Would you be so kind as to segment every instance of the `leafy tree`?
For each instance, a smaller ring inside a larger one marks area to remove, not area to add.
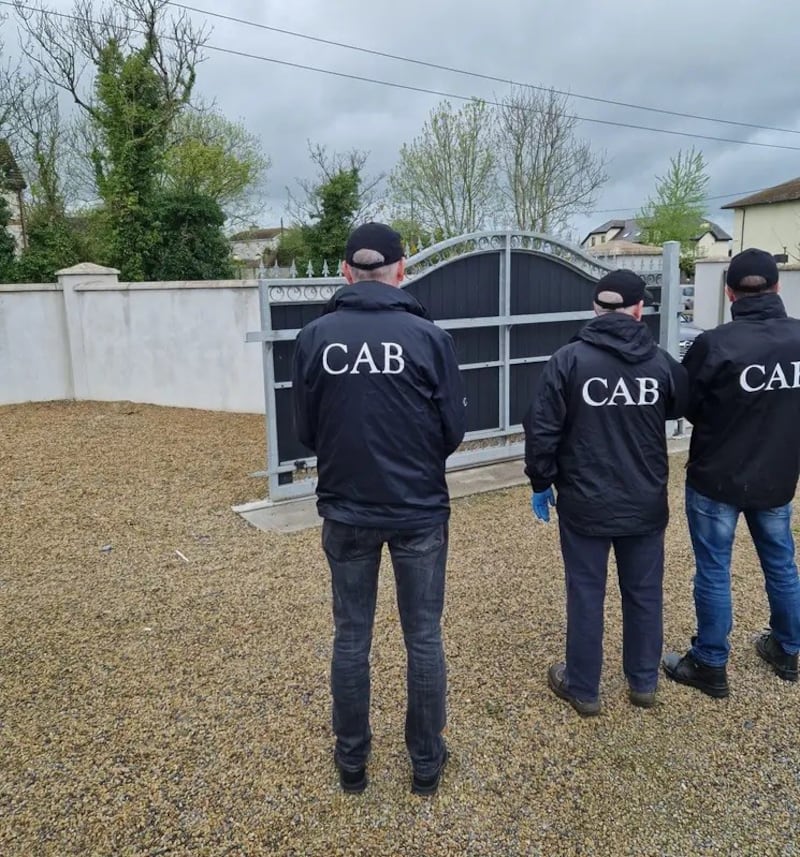
[[[418,222],[407,218],[399,217],[391,221],[391,227],[401,235],[404,246],[408,249],[409,255],[413,255],[423,249],[443,240],[445,236],[440,229],[429,231]]]
[[[177,192],[201,194],[215,201],[223,210],[230,221],[245,223],[252,221],[261,206],[254,193],[263,183],[270,161],[263,153],[259,138],[247,131],[243,125],[232,122],[212,110],[191,108],[179,114],[170,133],[170,139],[164,162],[164,187]]]
[[[95,143],[91,155],[97,189],[106,209],[108,261],[120,269],[124,279],[137,280],[144,278],[147,258],[160,239],[155,214],[170,132],[192,95],[204,34],[194,30],[188,17],[166,18],[168,0],[120,0],[99,10],[88,0],[77,0],[69,24],[49,14],[50,10],[39,0],[38,4],[18,5],[17,13],[31,41],[25,51],[47,81],[66,90],[92,122]],[[86,67],[95,71],[92,86],[87,89],[81,79]]]
[[[569,112],[567,98],[551,90],[543,92],[529,88],[515,88],[501,103],[496,112],[497,119],[495,133],[500,192],[504,200],[509,221],[518,229],[551,234],[563,234],[574,214],[589,213],[595,203],[597,191],[607,180],[604,155],[594,153],[589,143],[575,138],[577,118]]]
[[[284,267],[288,267],[294,262],[299,265],[302,261],[308,257],[308,250],[305,243],[304,231],[302,226],[295,226],[285,230],[282,234],[276,255],[276,260],[279,266]],[[333,267],[330,261],[328,267]]]
[[[677,155],[671,158],[669,169],[664,177],[657,177],[654,197],[650,197],[636,217],[643,243],[660,245],[667,241],[679,241],[681,246],[681,268],[688,273],[694,269],[695,241],[704,220],[706,193],[709,180],[703,154],[693,148],[688,151],[679,151]]]
[[[0,282],[5,283],[16,281],[15,246],[15,240],[13,236],[8,230],[11,212],[6,198],[0,193]]]
[[[222,230],[225,219],[219,204],[209,196],[192,192],[169,192],[161,195],[156,202],[154,213],[159,237],[151,248],[145,271],[148,279],[162,281],[185,279],[191,280],[224,279],[234,276],[230,255],[230,245]]]
[[[74,226],[61,210],[51,209],[44,205],[39,205],[29,210],[27,222],[27,246],[23,249],[17,264],[17,279],[22,282],[55,282],[55,272],[63,268],[72,266],[86,259],[84,246]]]
[[[288,209],[289,215],[295,223],[304,224],[320,220],[323,215],[321,189],[339,175],[348,171],[357,173],[359,177],[357,196],[357,203],[352,216],[352,223],[379,219],[384,207],[379,198],[379,189],[386,175],[380,174],[373,176],[366,175],[366,164],[370,153],[356,149],[343,153],[335,151],[331,152],[324,145],[314,144],[308,141],[309,158],[316,169],[316,176],[312,179],[296,179],[300,192],[298,196],[288,189]]]
[[[476,230],[492,219],[497,207],[496,160],[492,144],[493,114],[483,101],[473,100],[457,111],[446,100],[432,111],[419,136],[401,147],[399,163],[390,176],[390,186],[393,200],[402,216],[418,223],[430,231],[438,230],[447,237]]]
[[[346,169],[336,174],[318,190],[320,209],[318,222],[303,226],[302,232],[308,258],[319,273],[325,260],[333,267],[343,258],[347,239],[352,227],[354,215],[358,206],[360,178],[357,169]]]
[[[310,261],[317,276],[321,273],[324,262],[328,263],[330,274],[334,273],[337,265],[343,258],[348,236],[355,222],[364,219],[364,212],[369,211],[368,198],[363,191],[361,172],[364,162],[363,153],[351,152],[348,161],[335,153],[332,160],[326,157],[324,148],[311,149],[311,159],[318,166],[319,174],[315,183],[301,181],[297,182],[307,195],[301,206],[289,195],[298,219],[293,228],[284,233],[278,253],[279,264],[286,265],[294,261],[299,275],[304,276]],[[340,165],[332,172],[328,169],[332,164]]]

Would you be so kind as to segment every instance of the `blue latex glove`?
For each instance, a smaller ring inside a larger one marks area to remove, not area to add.
[[[550,521],[549,506],[555,507],[555,496],[552,487],[548,487],[545,491],[532,493],[531,504],[532,510],[536,518],[546,523]]]

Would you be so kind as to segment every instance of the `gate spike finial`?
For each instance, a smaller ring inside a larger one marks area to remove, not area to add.
[[[309,260],[307,267],[306,272],[307,277],[312,278],[315,276],[312,262]]]
[[[293,257],[289,271],[289,278],[297,278],[297,272],[296,261]]]
[[[329,268],[328,264],[327,259],[323,260],[322,272],[322,276],[324,277],[328,277],[329,275]]]

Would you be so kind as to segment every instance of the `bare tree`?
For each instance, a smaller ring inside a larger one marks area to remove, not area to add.
[[[493,116],[485,103],[475,100],[456,111],[446,100],[432,111],[419,136],[401,148],[400,161],[390,177],[392,198],[402,216],[428,230],[448,237],[476,230],[492,219],[496,210],[497,192],[495,176],[495,159],[492,149]]]
[[[313,180],[305,179],[295,179],[301,193],[297,196],[287,187],[288,202],[287,211],[291,220],[298,224],[307,224],[319,221],[322,217],[322,200],[319,192],[320,188],[330,183],[335,176],[346,171],[355,171],[359,177],[358,204],[353,216],[354,223],[379,217],[384,205],[378,197],[380,186],[386,177],[385,173],[367,177],[364,172],[370,152],[354,149],[345,153],[329,152],[326,146],[309,141],[307,142],[310,161],[316,168],[317,174]]]
[[[51,211],[61,211],[64,205],[63,180],[63,161],[65,149],[65,127],[60,114],[57,90],[40,77],[33,75],[25,81],[16,105],[15,134],[15,145],[22,170],[28,180],[30,197],[34,206],[41,206]]]
[[[94,118],[99,118],[91,86],[86,84],[86,72],[97,68],[108,45],[113,43],[123,48],[144,43],[162,82],[165,100],[174,105],[176,113],[188,101],[195,81],[196,67],[202,60],[202,49],[207,39],[207,31],[203,28],[198,30],[185,12],[167,17],[165,11],[170,4],[167,0],[118,0],[97,8],[91,0],[77,0],[70,15],[59,14],[42,0],[14,0],[19,22],[28,39],[22,50],[47,81],[69,93],[77,105]]]
[[[575,131],[578,119],[569,112],[567,98],[551,90],[544,92],[527,88],[514,88],[497,109],[496,146],[499,165],[499,184],[509,218],[517,229],[555,234],[563,232],[572,216],[590,211],[595,202],[597,192],[607,179],[605,154],[594,154],[589,143],[576,138]]]
[[[19,100],[24,92],[28,82],[21,73],[19,63],[13,63],[9,59],[0,65],[0,138],[10,136],[14,133]],[[0,37],[0,62],[4,54],[4,42]],[[8,18],[5,14],[0,13],[0,26]]]

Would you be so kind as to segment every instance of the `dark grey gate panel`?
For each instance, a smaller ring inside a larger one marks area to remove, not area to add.
[[[402,286],[425,306],[435,322],[453,335],[468,396],[466,445],[448,460],[449,469],[521,456],[520,427],[535,385],[551,353],[567,342],[593,316],[591,301],[595,283],[609,268],[559,240],[528,233],[500,231],[472,234],[445,241],[419,253],[407,260],[407,280]],[[320,315],[325,304],[345,281],[340,277],[263,279],[259,283],[261,331],[248,334],[248,340],[261,342],[263,351],[270,502],[304,496],[314,492],[314,456],[299,443],[294,433],[291,370],[295,338],[303,326]],[[664,344],[672,337],[677,354],[677,249],[671,248],[669,276],[665,268],[663,283],[675,292],[673,308],[660,318],[657,307],[649,309],[646,321]],[[662,292],[661,273],[649,279]]]

